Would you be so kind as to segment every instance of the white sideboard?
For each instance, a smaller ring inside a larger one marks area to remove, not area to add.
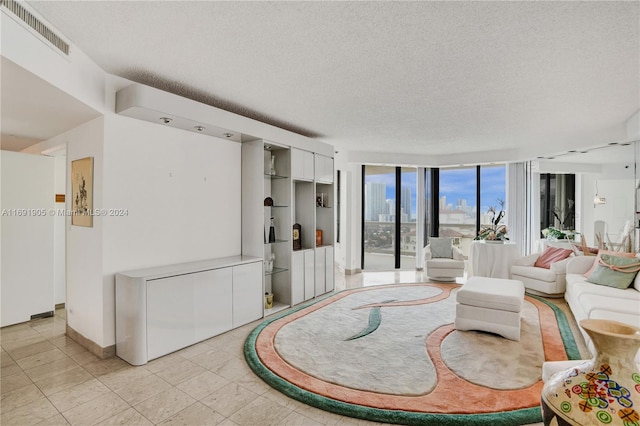
[[[141,365],[151,360],[209,338],[263,317],[263,282],[262,259],[257,257],[235,256],[224,258],[170,265],[124,272],[116,274],[116,355],[133,365]]]

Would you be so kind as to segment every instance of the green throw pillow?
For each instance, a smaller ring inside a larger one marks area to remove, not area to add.
[[[587,281],[596,284],[608,286],[620,289],[627,289],[633,281],[640,267],[640,259],[636,258],[628,258],[604,254],[602,254],[601,259],[604,264],[597,264],[596,267],[587,279]]]

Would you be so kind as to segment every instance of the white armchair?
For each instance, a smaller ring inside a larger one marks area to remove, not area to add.
[[[548,297],[563,297],[566,286],[566,266],[571,257],[566,258],[557,262],[551,263],[549,269],[535,266],[537,260],[542,253],[536,253],[518,259],[511,268],[511,279],[523,281],[527,293]]]
[[[465,268],[465,259],[463,253],[459,248],[452,246],[452,253],[451,258],[441,257],[434,257],[431,248],[431,244],[428,244],[425,248],[425,264],[428,277],[436,281],[455,281],[456,277],[463,277]]]

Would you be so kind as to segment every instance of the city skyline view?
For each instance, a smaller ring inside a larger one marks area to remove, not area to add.
[[[476,207],[476,167],[470,168],[440,169],[440,179],[439,204],[441,210],[455,211],[460,210],[470,215],[475,215]],[[395,216],[395,169],[389,173],[367,175],[365,179],[365,196],[368,212],[366,220],[379,221],[374,216],[381,214]],[[480,211],[484,215],[490,207],[499,208],[498,200],[506,201],[506,166],[481,166],[481,202]],[[416,213],[416,169],[412,171],[401,171],[401,205],[405,216],[402,221],[415,221]],[[407,194],[410,194],[410,203],[408,199]]]

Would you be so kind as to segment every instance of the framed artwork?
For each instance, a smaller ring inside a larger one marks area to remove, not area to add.
[[[81,159],[72,161],[71,166],[71,211],[72,209],[71,224],[73,225],[89,227],[93,227],[93,156]]]

